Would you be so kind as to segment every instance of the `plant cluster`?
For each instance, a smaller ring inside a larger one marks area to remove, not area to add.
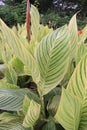
[[[52,10],[53,11],[49,10],[44,14],[41,14],[41,23],[44,25],[48,25],[50,27],[56,29],[54,28],[58,28],[66,24],[67,23],[68,24],[70,20],[74,13],[71,13],[70,15],[70,11],[68,15],[68,13],[65,12],[67,11],[61,12],[56,12],[56,13]],[[85,24],[86,26],[87,21],[87,17],[81,15],[81,13],[78,13],[77,17],[77,19],[78,17],[77,22],[79,29],[84,28]],[[51,21],[51,24],[49,24],[49,21]]]
[[[76,14],[73,16],[68,25],[67,24],[59,28],[54,31],[46,26],[40,25],[40,16],[36,8],[32,4],[31,9],[31,39],[29,43],[27,36],[25,25],[19,26],[18,24],[18,28],[13,27],[12,29],[8,28],[6,24],[0,19],[0,52],[1,58],[4,63],[4,67],[3,75],[4,74],[0,82],[0,130],[10,130],[14,129],[19,130],[62,130],[64,129],[69,130],[87,130],[87,46],[85,41],[87,37],[87,24],[83,29],[78,31],[76,19]],[[33,86],[34,90],[29,85],[31,80],[34,84]],[[23,80],[22,88],[19,81],[21,76],[21,83]]]

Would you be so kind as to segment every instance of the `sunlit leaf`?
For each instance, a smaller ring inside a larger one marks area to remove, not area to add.
[[[28,110],[23,122],[23,126],[26,128],[33,127],[38,119],[40,114],[40,108],[41,106],[37,103],[32,100],[31,100]]]
[[[87,55],[85,55],[79,63],[74,72],[69,82],[67,89],[69,92],[79,97],[80,99],[81,100],[82,100],[81,108],[80,119],[79,130],[85,130],[87,127]]]
[[[42,40],[39,45],[37,50],[36,51],[37,60],[39,65],[41,78],[41,82],[40,86],[41,86],[40,90],[42,94],[43,95],[47,94],[49,92],[59,84],[64,77],[64,76],[67,71],[68,64],[69,62],[70,46],[69,42],[68,31],[67,26],[63,26],[52,33],[48,35],[44,38]]]
[[[66,130],[78,130],[79,126],[80,114],[81,104],[81,100],[73,95],[69,94],[71,93],[69,92],[63,88],[62,90],[62,94],[59,106],[57,112],[55,116],[56,121],[62,125]]]

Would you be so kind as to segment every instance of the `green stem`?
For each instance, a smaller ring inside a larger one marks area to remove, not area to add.
[[[46,114],[45,116],[45,110],[44,97],[42,96],[40,96],[41,103],[42,109],[42,114],[45,119]]]
[[[43,118],[47,117],[46,116],[45,113],[45,109],[44,98],[42,94],[42,92],[40,86],[38,86],[38,93],[40,98],[41,104],[42,109],[41,107]]]
[[[31,130],[34,130],[34,127],[31,127]]]

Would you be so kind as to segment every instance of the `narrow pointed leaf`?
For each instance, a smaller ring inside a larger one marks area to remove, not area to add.
[[[30,10],[31,18],[31,29],[33,37],[35,37],[37,40],[39,30],[40,22],[40,16],[38,11],[36,7],[32,5],[31,6],[31,12]]]
[[[76,49],[76,47],[78,43],[78,31],[77,27],[76,14],[71,18],[71,19],[68,26],[70,38],[71,54],[71,57],[74,58],[75,58],[76,54],[77,47]]]

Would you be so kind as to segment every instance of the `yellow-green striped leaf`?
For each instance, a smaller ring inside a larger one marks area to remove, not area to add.
[[[87,52],[87,44],[81,43],[83,44],[79,44],[78,46],[77,57],[77,63],[80,61]]]
[[[31,29],[33,37],[35,37],[37,39],[38,34],[39,30],[40,22],[40,16],[38,11],[36,7],[32,5],[31,6],[31,12],[30,10],[31,18]]]
[[[70,46],[69,42],[68,31],[67,26],[63,26],[52,33],[48,35],[44,38],[43,38],[38,47],[36,51],[37,60],[39,65],[40,73],[41,77],[41,81],[40,88],[42,95],[45,95],[46,94],[58,85],[63,78],[65,74],[67,71],[68,64],[69,62]]]
[[[7,82],[11,84],[15,84],[16,86],[17,82],[17,75],[15,71],[12,66],[12,64],[11,66],[10,64],[6,66],[5,76],[7,80]]]
[[[77,27],[76,14],[71,18],[71,19],[68,26],[70,39],[71,51],[71,58],[75,58],[76,56],[77,47],[76,47],[78,43],[78,31]]]
[[[0,80],[0,89],[6,89],[4,88],[11,89],[19,89],[19,85],[18,87],[17,85],[8,83],[2,80]]]
[[[82,100],[81,110],[80,117],[79,130],[86,130],[87,128],[87,55],[85,55],[76,68],[69,82],[67,89],[68,91],[77,96],[81,99],[79,100]]]
[[[37,103],[35,101],[31,100],[27,113],[25,116],[23,123],[23,126],[26,128],[33,127],[38,119],[40,114],[40,108],[41,106]]]
[[[22,110],[24,115],[26,115],[28,108],[30,104],[30,100],[27,95],[26,95],[23,102],[23,106]]]
[[[18,37],[11,29],[7,27],[5,23],[1,20],[0,21],[0,29],[3,34],[4,35],[8,45],[10,46],[17,57],[28,67],[29,67],[29,68],[31,72],[31,76],[32,74],[33,80],[37,83],[39,80],[39,75],[40,77],[38,66],[36,61],[29,51],[26,47],[21,41]]]
[[[56,114],[54,118],[55,118],[57,122],[61,124],[65,130],[78,130],[79,126],[80,114],[81,104],[81,100],[73,95],[69,92],[63,88],[62,90],[62,94],[59,106]]]
[[[28,130],[26,129],[24,128],[20,122],[15,122],[13,123],[9,123],[5,124],[7,123],[0,125],[0,130]],[[31,129],[27,129],[29,130]]]

